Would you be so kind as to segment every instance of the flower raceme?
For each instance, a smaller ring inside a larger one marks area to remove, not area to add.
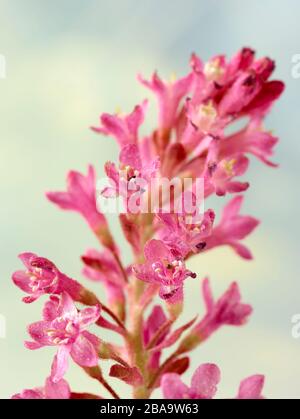
[[[252,48],[242,48],[231,60],[220,54],[203,63],[195,53],[191,56],[189,73],[178,79],[165,80],[156,72],[149,80],[139,74],[138,80],[156,96],[158,107],[158,122],[153,132],[142,134],[142,125],[147,115],[147,100],[138,105],[128,114],[101,114],[99,126],[91,127],[95,133],[115,138],[120,148],[118,163],[107,162],[104,169],[107,177],[104,189],[97,190],[95,169],[90,165],[86,175],[71,170],[67,175],[67,191],[47,193],[47,198],[61,209],[80,213],[103,248],[88,249],[82,257],[84,277],[105,290],[107,304],[75,280],[60,271],[53,262],[32,252],[21,253],[20,258],[26,269],[17,271],[12,276],[13,281],[26,295],[22,300],[27,303],[49,296],[43,311],[43,319],[29,325],[28,331],[32,340],[24,345],[31,350],[53,345],[57,348],[50,374],[43,386],[15,394],[13,399],[36,398],[102,398],[108,395],[114,398],[120,398],[102,373],[102,363],[111,362],[109,376],[131,385],[133,398],[149,398],[155,388],[161,387],[164,397],[174,399],[206,399],[215,397],[221,373],[215,364],[203,364],[195,372],[189,387],[179,377],[189,368],[191,352],[225,325],[240,326],[246,324],[253,307],[242,302],[238,284],[234,281],[219,299],[214,300],[208,278],[202,282],[203,303],[207,309],[202,319],[195,317],[186,323],[177,325],[185,306],[184,287],[187,280],[198,284],[197,273],[190,270],[188,264],[191,257],[196,257],[219,246],[230,246],[241,258],[249,260],[254,256],[242,241],[260,224],[256,218],[240,213],[250,183],[240,177],[247,174],[251,156],[274,168],[273,154],[278,138],[264,128],[264,119],[285,88],[283,82],[271,79],[276,64],[267,57],[257,59]],[[119,198],[125,207],[119,218],[123,233],[133,252],[135,258],[125,265],[104,213],[104,206],[98,202],[97,197],[106,200]],[[107,394],[74,393],[64,377],[70,358],[92,378],[99,382]],[[236,398],[262,398],[263,375],[254,375],[241,382]],[[204,201],[213,196],[220,200],[226,195],[231,195],[217,223],[218,215],[214,209],[204,209]],[[109,343],[103,340],[101,329],[107,329],[112,335]],[[165,179],[171,184],[168,194],[161,188]],[[176,189],[177,182],[186,184],[188,189]],[[115,344],[113,338],[115,332],[122,343]],[[170,355],[165,356],[165,349],[170,349]],[[77,303],[87,307],[76,308]],[[186,197],[191,205],[185,206]]]

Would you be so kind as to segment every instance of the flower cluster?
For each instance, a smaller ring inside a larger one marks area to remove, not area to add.
[[[177,80],[165,81],[155,72],[149,81],[139,74],[138,80],[156,96],[158,104],[158,120],[156,129],[149,135],[142,136],[139,131],[147,113],[147,100],[136,106],[130,114],[101,114],[99,126],[91,127],[96,133],[115,138],[120,148],[118,163],[108,162],[104,165],[109,184],[100,191],[103,199],[117,198],[123,200],[125,211],[118,216],[123,233],[132,250],[133,259],[129,266],[124,265],[120,251],[97,200],[95,169],[90,166],[86,176],[74,171],[68,172],[66,192],[49,192],[46,197],[61,209],[74,211],[82,215],[100,242],[100,249],[89,249],[81,256],[84,277],[100,283],[105,288],[107,302],[101,300],[78,282],[60,271],[52,261],[29,252],[19,255],[26,269],[13,273],[12,280],[26,295],[22,300],[29,304],[43,296],[47,296],[41,320],[29,325],[28,330],[31,340],[24,343],[28,349],[35,350],[47,346],[56,347],[50,374],[43,387],[23,391],[12,398],[34,398],[102,398],[106,395],[73,392],[64,377],[71,359],[92,378],[97,380],[111,397],[120,398],[102,372],[102,363],[111,362],[109,376],[123,381],[133,388],[133,398],[149,398],[155,388],[161,387],[164,398],[179,399],[208,399],[214,397],[220,380],[220,371],[215,364],[203,364],[194,373],[190,387],[183,383],[180,377],[189,367],[189,353],[224,326],[240,326],[247,322],[253,307],[242,302],[238,284],[234,281],[221,297],[213,299],[209,278],[200,281],[188,266],[190,258],[219,246],[229,246],[242,258],[249,260],[253,256],[243,241],[260,223],[256,218],[242,213],[243,195],[250,183],[241,179],[247,172],[250,154],[269,166],[276,166],[272,159],[274,147],[278,139],[263,127],[264,118],[285,87],[281,81],[270,79],[276,64],[269,58],[256,59],[254,51],[249,48],[244,48],[228,61],[224,55],[214,57],[204,64],[196,54],[191,55],[189,74]],[[206,311],[202,319],[194,318],[184,324],[177,324],[184,307],[184,284],[192,280],[195,288],[201,286]],[[262,398],[264,376],[255,374],[241,382],[236,398]],[[230,198],[225,206],[218,223],[213,209],[202,210],[203,201],[214,195],[221,197],[229,194]],[[190,180],[189,190],[172,190],[166,195],[159,184],[163,179]],[[101,327],[122,338],[123,345],[104,341],[101,335]],[[157,201],[154,212],[148,209],[155,193]],[[198,206],[199,179],[201,179],[202,201]],[[163,351],[171,347],[171,355],[165,357]],[[185,200],[195,205],[186,209]],[[160,304],[152,305],[156,295]],[[138,205],[131,206],[133,198]]]

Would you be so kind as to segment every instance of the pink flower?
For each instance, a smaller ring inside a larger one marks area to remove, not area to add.
[[[107,249],[100,252],[90,248],[83,257],[82,255],[82,260],[85,265],[83,269],[83,275],[92,280],[103,283],[106,291],[108,303],[110,307],[118,311],[125,305],[125,296],[124,291],[125,283],[123,275],[119,266],[117,263],[115,258],[111,252]]]
[[[59,294],[65,291],[76,301],[80,301],[84,294],[84,288],[79,283],[68,277],[59,271],[53,262],[43,257],[40,257],[33,253],[26,252],[19,255],[19,257],[26,267],[26,270],[20,270],[15,272],[12,276],[13,282],[23,291],[30,295],[23,298],[23,302],[30,303],[38,299],[41,295],[48,294]]]
[[[197,335],[202,339],[200,340],[206,339],[223,325],[228,325],[239,326],[244,324],[247,320],[252,311],[252,307],[247,304],[241,303],[241,297],[239,288],[236,282],[232,283],[226,292],[215,302],[213,298],[208,278],[203,281],[203,296],[206,306],[206,314],[202,320],[196,325],[192,331],[192,334]]]
[[[267,164],[274,165],[269,159],[273,152],[274,146],[277,142],[277,138],[268,133],[262,131],[261,124],[263,119],[276,99],[280,96],[284,89],[284,84],[280,81],[268,81],[275,67],[274,62],[267,57],[254,61],[254,51],[248,48],[244,48],[227,63],[225,56],[218,56],[213,58],[204,65],[198,57],[193,55],[191,61],[192,68],[195,78],[193,96],[187,100],[184,111],[185,119],[181,117],[181,124],[176,133],[177,138],[194,157],[203,158],[212,151],[213,143],[208,140],[210,136],[218,139],[216,161],[208,162],[214,169],[222,167],[221,161],[228,162],[246,153],[251,153]],[[231,135],[226,135],[225,128],[244,115],[250,117],[250,123],[242,130]],[[228,192],[241,192],[247,188],[247,183],[230,182]],[[188,163],[195,163],[194,168],[202,168],[202,162],[194,159]],[[226,191],[223,185],[217,193],[223,195]],[[217,170],[215,176],[219,179],[220,175],[223,180],[225,172],[221,175]],[[243,171],[235,175],[243,175]]]
[[[106,173],[111,183],[112,187],[106,187],[101,193],[106,197],[112,197],[120,195],[127,199],[127,211],[134,212],[135,208],[131,208],[130,203],[130,197],[134,195],[135,203],[142,198],[147,189],[151,179],[157,176],[159,165],[159,159],[156,159],[149,164],[143,162],[140,153],[138,146],[134,144],[130,144],[123,147],[120,153],[119,158],[120,164],[118,169],[115,164],[110,162],[106,163],[105,168]]]
[[[211,194],[214,193],[219,196],[223,196],[227,193],[238,193],[243,192],[248,189],[250,183],[246,182],[241,182],[232,179],[238,176],[242,176],[248,168],[249,162],[248,158],[240,154],[234,156],[230,159],[225,159],[221,160],[217,163],[212,161],[208,162],[207,169],[207,175],[205,178],[205,195],[206,197]]]
[[[266,164],[270,166],[277,166],[270,159],[273,154],[273,147],[278,143],[278,138],[273,136],[270,132],[263,131],[261,127],[261,120],[253,120],[242,130],[224,139],[220,144],[220,157],[224,159],[232,158],[237,153],[248,153],[253,155]]]
[[[91,127],[97,133],[114,136],[121,148],[128,144],[134,144],[138,142],[138,130],[140,126],[144,121],[144,118],[147,105],[147,101],[144,101],[141,105],[137,105],[132,112],[128,115],[121,115],[117,114],[113,115],[105,113],[101,115],[100,119],[101,123],[101,127]]]
[[[196,253],[205,248],[206,246],[206,238],[211,235],[215,215],[212,210],[208,210],[202,215],[192,217],[185,213],[181,214],[175,214],[161,213],[157,216],[164,222],[164,228],[161,235],[166,243],[171,247],[175,249],[184,257],[190,252]],[[191,218],[190,223],[187,217]]]
[[[43,320],[32,324],[28,327],[28,331],[34,342],[25,342],[25,346],[29,349],[38,349],[45,346],[58,346],[56,361],[52,370],[51,378],[54,382],[58,382],[64,375],[68,367],[68,359],[70,355],[77,364],[86,367],[96,366],[98,363],[98,358],[96,349],[99,339],[85,330],[88,327],[96,322],[100,315],[100,306],[86,308],[80,311],[77,310],[71,298],[67,293],[63,293],[60,299],[56,297],[51,297],[50,301],[46,303],[43,314]]]
[[[253,375],[243,380],[240,384],[238,394],[236,398],[239,399],[263,399],[262,392],[264,384],[265,378],[263,375]]]
[[[256,228],[259,223],[258,220],[250,216],[246,216],[238,215],[243,201],[243,196],[238,196],[234,198],[224,207],[220,223],[213,229],[210,237],[207,238],[205,251],[218,246],[223,245],[227,245],[231,247],[243,258],[248,259],[252,259],[252,255],[248,248],[239,242],[247,236]]]
[[[178,80],[169,82],[170,83],[165,82],[159,77],[157,73],[154,73],[150,81],[145,80],[140,74],[138,77],[142,84],[154,92],[157,97],[159,105],[159,126],[162,131],[166,132],[171,129],[175,122],[178,112],[178,107],[181,101],[191,90],[194,78],[192,73]]]
[[[217,386],[220,380],[220,369],[214,364],[203,364],[198,367],[192,377],[191,384],[190,386],[185,385],[181,380],[179,375],[174,373],[164,374],[161,383],[162,392],[165,399],[212,399],[215,395],[217,390]]]
[[[98,211],[96,201],[96,178],[95,172],[92,166],[89,165],[87,177],[75,171],[70,171],[67,178],[67,192],[48,192],[46,195],[49,200],[64,210],[69,210],[78,212],[83,216],[90,226],[93,231],[103,237],[103,241],[111,245],[111,240],[109,236],[107,223],[103,214]]]
[[[231,115],[243,112],[248,113],[257,107],[255,103],[260,97],[259,101],[264,108],[272,103],[281,93],[284,87],[283,82],[267,82],[275,67],[274,62],[268,58],[262,58],[262,59],[255,61],[247,70],[237,74],[235,81],[228,87],[219,104],[218,109],[221,116],[227,115]],[[269,89],[270,83],[273,89],[272,93],[269,93]]]
[[[170,249],[160,240],[152,239],[145,244],[144,252],[146,260],[145,264],[137,264],[133,266],[133,271],[137,278],[143,281],[159,285],[160,289],[159,294],[162,299],[166,300],[170,303],[181,301],[183,297],[183,282],[188,277],[196,278],[196,274],[186,269],[183,259],[171,249]]]
[[[243,48],[226,64],[226,57],[221,55],[214,57],[203,65],[201,61],[197,56],[193,55],[191,61],[193,72],[195,73],[197,82],[193,98],[193,103],[197,104],[211,100],[216,104],[220,118],[237,118],[246,114],[264,116],[272,104],[281,94],[284,89],[284,84],[280,81],[268,81],[275,67],[274,61],[266,57],[255,61],[255,52],[249,48]]]

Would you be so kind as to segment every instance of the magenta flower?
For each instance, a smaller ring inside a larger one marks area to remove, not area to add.
[[[19,255],[19,257],[26,267],[26,270],[20,270],[15,272],[12,276],[13,282],[23,291],[30,295],[23,298],[23,302],[30,303],[38,299],[41,295],[48,294],[59,294],[65,291],[76,301],[80,301],[84,296],[85,291],[82,285],[60,272],[53,262],[45,258],[40,257],[33,253],[26,252]]]
[[[253,62],[252,65],[247,68],[247,71],[237,72],[234,82],[230,84],[222,95],[219,105],[219,112],[221,116],[242,113],[252,113],[260,111],[269,107],[273,101],[277,99],[282,92],[284,87],[283,83],[278,81],[268,82],[268,80],[272,73],[275,67],[274,62],[268,58],[263,58]]]
[[[207,173],[205,177],[205,195],[206,197],[213,193],[219,196],[223,196],[227,193],[238,193],[243,192],[248,189],[250,183],[246,182],[241,182],[233,179],[238,176],[242,176],[246,172],[248,168],[249,162],[248,158],[240,154],[227,160],[225,159],[221,160],[217,163],[212,161],[208,162],[207,167]]]
[[[159,77],[157,73],[154,73],[150,81],[145,80],[142,76],[139,75],[139,79],[142,84],[154,92],[157,97],[159,105],[159,126],[162,131],[166,132],[174,125],[178,111],[178,107],[181,101],[191,90],[194,78],[192,73],[187,76],[177,80],[169,82],[165,82]]]
[[[106,197],[113,197],[119,195],[123,196],[125,198],[129,199],[133,194],[138,195],[142,198],[142,196],[146,190],[151,179],[157,176],[159,165],[159,160],[158,158],[151,162],[146,164],[142,160],[138,146],[134,144],[130,144],[123,147],[120,153],[119,158],[120,164],[118,169],[115,164],[110,162],[106,163],[105,168],[106,173],[111,183],[111,187],[106,187],[101,193]],[[127,201],[127,210],[131,213],[131,209]]]
[[[238,196],[234,198],[224,207],[220,223],[214,228],[213,228],[211,236],[207,238],[205,251],[218,246],[227,245],[233,248],[239,256],[245,259],[252,259],[252,255],[249,249],[244,245],[239,242],[247,237],[257,226],[260,222],[258,220],[250,216],[243,216],[239,214],[239,212],[243,202],[243,196]]]
[[[280,81],[268,81],[275,67],[274,62],[266,57],[255,61],[255,52],[249,48],[244,48],[227,63],[225,56],[220,55],[212,58],[204,65],[198,57],[194,54],[191,60],[191,64],[195,79],[194,88],[194,92],[191,103],[192,107],[188,116],[193,125],[203,133],[208,131],[212,133],[211,127],[221,129],[230,123],[235,119],[247,114],[252,117],[263,117],[270,108],[272,104],[281,94],[284,88],[284,84]],[[202,105],[211,107],[202,109]]]
[[[58,346],[55,365],[53,368],[51,377],[54,382],[58,382],[64,375],[68,367],[68,359],[70,354],[75,363],[85,367],[97,366],[98,362],[97,349],[98,338],[97,338],[85,330],[97,321],[100,315],[100,306],[86,308],[78,312],[71,298],[67,293],[63,293],[60,300],[56,297],[52,297],[48,303],[46,303],[43,314],[44,320],[32,324],[28,327],[28,331],[34,342],[25,342],[27,349],[38,349],[45,346]]]
[[[164,241],[152,239],[145,245],[144,252],[146,260],[145,264],[135,264],[133,267],[133,271],[137,278],[143,281],[159,285],[160,289],[159,294],[162,299],[166,300],[170,303],[174,303],[182,300],[183,296],[183,286],[184,280],[188,277],[196,278],[196,274],[186,269],[183,259],[177,255],[162,242]]]
[[[138,142],[138,130],[140,126],[143,122],[146,109],[147,105],[147,101],[143,101],[142,105],[137,105],[132,112],[128,115],[121,115],[119,114],[113,115],[105,113],[101,115],[100,119],[101,123],[101,127],[91,127],[95,132],[106,135],[110,135],[114,137],[117,141],[121,148],[128,144],[134,144]]]
[[[106,220],[103,214],[97,209],[96,198],[96,175],[93,167],[89,165],[87,177],[75,171],[70,171],[67,178],[67,192],[48,192],[46,195],[49,200],[60,207],[61,209],[75,211],[81,214],[89,224],[92,230],[98,234],[108,234],[106,229],[108,229]]]
[[[203,296],[206,307],[206,314],[202,320],[195,326],[191,333],[199,336],[201,340],[206,339],[222,326],[226,325],[239,326],[243,325],[247,320],[252,311],[252,307],[249,305],[241,302],[241,297],[238,285],[236,282],[232,283],[226,292],[215,302],[213,297],[208,279],[204,279],[202,287]]]
[[[164,227],[161,235],[165,243],[166,243],[184,257],[190,252],[196,253],[205,248],[206,246],[206,240],[211,234],[215,215],[212,210],[207,210],[203,215],[191,216],[185,213],[181,214],[160,213],[158,216],[164,223]]]
[[[220,143],[220,154],[221,158],[228,159],[232,158],[237,153],[248,153],[253,155],[266,164],[270,166],[277,166],[270,159],[273,154],[273,150],[278,141],[278,138],[273,136],[271,133],[263,130],[261,120],[253,120],[242,130],[228,137]]]
[[[179,374],[171,373],[163,375],[161,383],[162,392],[165,399],[212,399],[215,395],[217,390],[217,386],[220,380],[220,370],[215,364],[204,364],[199,366],[193,375],[192,378],[190,387],[184,384],[181,380]]]

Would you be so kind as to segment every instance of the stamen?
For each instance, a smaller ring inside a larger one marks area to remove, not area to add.
[[[222,68],[221,63],[219,58],[217,58],[213,60],[206,63],[205,64],[204,69],[204,73],[207,79],[207,80],[212,81],[218,80],[224,73],[224,69]]]

